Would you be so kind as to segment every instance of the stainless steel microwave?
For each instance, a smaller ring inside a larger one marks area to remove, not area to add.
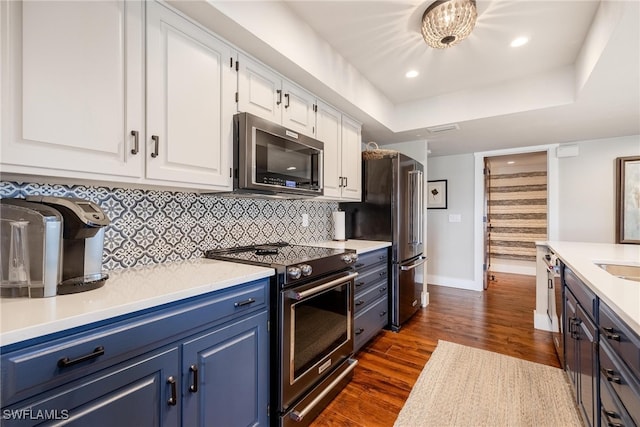
[[[248,113],[239,113],[234,116],[234,170],[233,177],[235,194],[274,196],[286,198],[303,198],[323,195],[323,143],[317,140]]]

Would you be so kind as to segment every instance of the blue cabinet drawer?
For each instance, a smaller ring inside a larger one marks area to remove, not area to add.
[[[600,377],[600,404],[601,426],[613,426],[617,425],[624,426],[634,426],[634,423],[626,410],[609,384],[602,374]]]
[[[44,425],[77,425],[97,427],[124,426],[160,426],[171,427],[180,425],[180,411],[177,405],[173,406],[167,403],[172,396],[171,377],[174,381],[179,382],[179,350],[176,346],[149,353],[77,380],[2,409],[2,426],[7,427],[22,427],[40,425],[45,420]]]
[[[640,338],[629,328],[624,323],[611,309],[602,302],[599,303],[599,322],[601,334],[600,335],[602,341],[606,341],[617,354],[624,363],[629,367],[636,377],[640,377]]]
[[[360,292],[364,292],[370,287],[381,281],[386,281],[388,278],[388,269],[386,264],[381,266],[371,269],[359,273],[355,280],[355,289],[356,297]]]
[[[92,327],[84,327],[82,331],[75,329],[47,340],[46,337],[24,348],[7,352],[4,348],[1,357],[2,407],[36,394],[87,375],[176,340],[185,335],[197,332],[214,324],[224,322],[232,316],[245,312],[251,312],[268,305],[268,278],[224,290],[157,307],[152,310],[118,317]]]
[[[600,368],[600,373],[601,379],[609,384],[624,407],[636,424],[640,426],[640,384],[638,380],[617,357],[607,342],[602,341],[599,346]]]
[[[371,305],[355,316],[355,334],[354,351],[357,351],[372,338],[380,332],[388,323],[388,297],[385,296],[376,303]]]
[[[564,269],[564,276],[565,284],[570,290],[588,315],[593,319],[596,319],[596,296],[575,274],[569,267]]]
[[[358,259],[354,266],[359,272],[374,265],[381,263],[387,266],[388,260],[388,248],[385,248],[361,254],[359,254]]]
[[[357,292],[354,301],[355,313],[357,314],[368,306],[372,302],[379,298],[388,294],[388,285],[386,280],[371,285],[363,292]]]

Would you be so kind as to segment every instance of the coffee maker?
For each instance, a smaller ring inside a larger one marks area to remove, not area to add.
[[[111,221],[98,205],[90,201],[78,198],[47,196],[27,196],[26,200],[52,207],[60,213],[63,219],[62,260],[62,278],[57,287],[57,294],[67,294],[85,291],[102,287],[108,278],[107,274],[102,272],[102,260],[105,228]]]
[[[29,297],[34,298],[55,296],[57,292],[57,287],[61,280],[62,254],[62,216],[57,210],[51,207],[37,203],[29,202],[24,199],[4,198],[0,200],[0,252],[1,256],[0,281],[0,297]],[[13,234],[10,226],[17,222],[26,223],[26,242],[21,242],[28,246],[28,267],[22,266],[29,269],[29,278],[27,286],[21,286],[10,280],[10,263],[16,260],[10,260]]]

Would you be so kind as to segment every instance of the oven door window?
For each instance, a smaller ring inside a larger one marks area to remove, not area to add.
[[[293,339],[291,343],[291,352],[293,363],[291,367],[292,383],[334,350],[344,344],[350,337],[350,318],[349,314],[350,302],[349,282],[292,304],[291,309],[292,321],[291,326]]]
[[[320,150],[309,147],[299,142],[291,141],[260,130],[256,128],[255,161],[255,183],[304,189],[319,189]]]

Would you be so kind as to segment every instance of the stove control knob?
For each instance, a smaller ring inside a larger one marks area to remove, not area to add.
[[[349,253],[341,256],[341,260],[347,264],[351,264],[356,262],[358,258],[358,257],[356,253]]]
[[[310,276],[313,271],[312,266],[307,264],[301,264],[297,267],[299,267],[301,271],[303,276]]]
[[[288,276],[292,279],[298,279],[300,278],[302,274],[302,270],[298,267],[294,266],[287,268],[287,272]]]

